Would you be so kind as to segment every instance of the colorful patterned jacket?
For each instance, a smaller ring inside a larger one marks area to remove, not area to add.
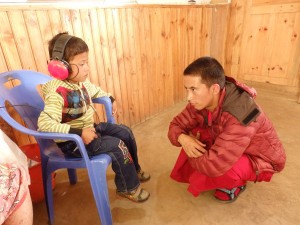
[[[47,132],[76,133],[80,135],[83,128],[92,127],[94,123],[94,109],[92,105],[92,99],[105,96],[111,97],[109,93],[104,92],[101,88],[94,85],[88,81],[81,82],[77,85],[64,81],[53,79],[42,86],[42,92],[44,96],[45,106],[39,117],[38,122],[39,131]]]

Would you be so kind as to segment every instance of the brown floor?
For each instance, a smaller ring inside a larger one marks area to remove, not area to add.
[[[185,103],[181,103],[152,119],[133,128],[138,143],[140,162],[143,168],[151,173],[152,179],[142,186],[151,192],[151,197],[147,202],[140,204],[134,203],[116,196],[112,170],[108,170],[108,183],[112,214],[115,225],[164,225],[168,224],[177,225],[286,225],[300,224],[300,155],[299,151],[300,141],[299,136],[300,128],[300,104],[296,103],[297,99],[288,94],[275,91],[271,88],[266,88],[261,86],[255,86],[258,92],[257,100],[271,118],[286,149],[287,157],[286,167],[282,173],[275,175],[270,183],[249,183],[246,191],[241,195],[237,201],[231,204],[223,204],[215,201],[211,191],[202,193],[197,199],[186,191],[187,185],[175,182],[168,177],[179,152],[179,148],[171,146],[166,135],[170,120],[184,107]],[[88,225],[100,224],[90,187],[88,178],[84,170],[78,170],[79,181],[76,185],[70,186],[65,171],[58,171],[56,179],[56,187],[54,191],[55,219],[55,225]],[[34,205],[34,225],[40,225],[47,224],[46,205],[42,202]]]

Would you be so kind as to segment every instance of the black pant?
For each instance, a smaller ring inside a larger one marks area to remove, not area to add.
[[[116,175],[115,178],[115,182],[118,191],[126,192],[131,191],[135,189],[139,186],[140,182],[136,173],[140,170],[140,166],[138,162],[137,147],[134,136],[130,128],[126,126],[108,123],[101,123],[97,125],[96,124],[95,128],[99,138],[94,139],[90,144],[86,145],[86,149],[89,156],[97,155],[103,153],[110,155],[112,159],[112,168]],[[66,141],[68,142],[58,143],[58,145],[66,155],[72,155],[77,157],[81,157],[80,153],[75,142],[71,141]]]

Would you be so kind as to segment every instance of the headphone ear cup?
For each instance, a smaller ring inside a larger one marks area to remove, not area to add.
[[[53,77],[59,80],[64,80],[68,78],[69,74],[69,69],[70,67],[67,62],[60,60],[51,60],[48,64],[48,70]]]

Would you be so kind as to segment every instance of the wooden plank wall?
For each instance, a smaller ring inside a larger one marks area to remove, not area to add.
[[[229,5],[205,6],[128,6],[120,8],[103,8],[99,7],[87,8],[66,8],[50,6],[38,7],[0,7],[0,73],[9,70],[28,69],[47,73],[47,61],[49,57],[47,50],[47,43],[50,38],[59,32],[66,31],[84,39],[89,46],[90,80],[112,94],[117,99],[119,110],[117,121],[132,127],[165,110],[176,103],[185,99],[185,92],[182,82],[182,71],[193,60],[204,55],[210,55],[225,63],[225,46],[227,34],[227,23],[229,15]],[[26,144],[29,137],[17,138],[18,145]],[[102,111],[101,119],[105,118]]]
[[[239,0],[232,0],[230,11],[231,11],[228,31],[226,57],[226,72],[239,79],[258,82],[268,84],[276,84],[281,91],[299,94],[300,90],[300,56],[300,0],[251,0],[247,1]]]

